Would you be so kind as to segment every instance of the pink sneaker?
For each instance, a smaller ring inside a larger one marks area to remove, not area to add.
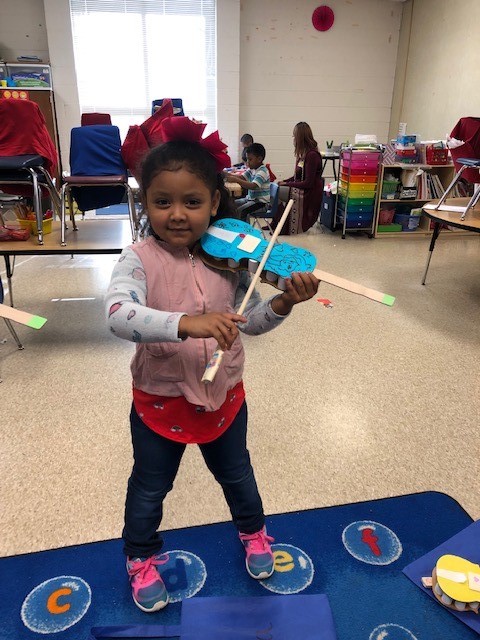
[[[126,568],[129,576],[132,589],[132,596],[135,603],[143,612],[154,612],[163,608],[168,604],[169,596],[162,579],[156,567],[165,564],[169,559],[168,555],[157,554],[147,558],[127,558]]]
[[[252,534],[238,533],[246,551],[246,569],[250,576],[255,579],[265,579],[270,577],[274,571],[274,558],[271,550],[270,543],[274,542],[274,538],[267,535],[265,525],[262,530]]]

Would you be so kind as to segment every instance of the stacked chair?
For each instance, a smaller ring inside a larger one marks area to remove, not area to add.
[[[43,221],[42,198],[44,193],[49,195],[54,211],[60,213],[60,198],[51,176],[57,171],[58,159],[57,151],[48,131],[44,117],[38,105],[31,100],[9,99],[1,99],[0,107],[0,189],[5,192],[32,198],[38,233],[38,243],[43,245]]]
[[[128,182],[128,171],[121,154],[121,141],[118,127],[106,124],[96,124],[72,128],[71,133],[70,158],[70,175],[64,176],[61,194],[61,245],[66,246],[65,230],[66,226],[66,207],[68,203],[73,229],[78,230],[73,212],[73,199],[78,208],[83,214],[87,211],[121,203],[126,194],[133,242],[138,239],[138,225],[133,192]]]

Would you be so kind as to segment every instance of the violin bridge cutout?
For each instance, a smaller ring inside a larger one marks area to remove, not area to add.
[[[237,246],[237,249],[247,253],[253,253],[261,242],[261,239],[251,235],[246,235]]]

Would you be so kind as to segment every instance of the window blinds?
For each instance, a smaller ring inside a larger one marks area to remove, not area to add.
[[[74,53],[81,112],[106,112],[111,114],[113,122],[121,128],[123,138],[130,124],[138,124],[151,114],[151,104],[154,99],[169,98],[182,98],[185,115],[207,122],[209,131],[216,129],[216,0],[70,0]]]

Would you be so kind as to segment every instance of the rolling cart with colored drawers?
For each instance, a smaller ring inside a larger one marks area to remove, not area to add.
[[[336,219],[342,226],[342,238],[344,239],[347,231],[362,231],[368,233],[369,237],[373,237],[376,202],[378,194],[379,169],[381,165],[383,152],[380,144],[369,148],[352,146],[341,149],[340,156],[340,175],[336,214]]]

